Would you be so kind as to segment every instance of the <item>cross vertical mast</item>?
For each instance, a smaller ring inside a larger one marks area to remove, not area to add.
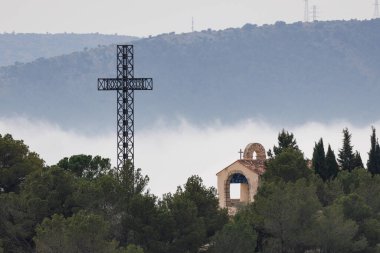
[[[98,78],[98,90],[117,90],[117,168],[119,172],[128,161],[134,166],[134,90],[153,90],[153,80],[150,78],[134,78],[134,54],[132,45],[117,45],[117,78]]]
[[[126,82],[123,82],[123,86],[121,90],[117,90],[117,167],[118,169],[122,168],[126,160],[129,160],[133,165],[134,161],[134,92],[126,86]],[[117,78],[123,80],[132,79],[134,78],[133,55],[133,46],[129,45],[117,45]]]

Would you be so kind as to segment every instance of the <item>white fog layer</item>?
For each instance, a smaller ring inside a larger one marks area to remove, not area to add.
[[[249,142],[260,142],[267,150],[277,143],[277,137],[282,128],[294,133],[297,143],[307,158],[311,158],[315,141],[322,137],[324,141],[326,150],[329,143],[336,155],[342,144],[342,129],[347,127],[352,135],[352,146],[361,153],[364,165],[368,158],[367,153],[370,147],[371,125],[380,130],[380,121],[364,126],[355,126],[350,123],[341,121],[324,124],[313,122],[289,128],[285,126],[273,126],[261,121],[252,119],[239,122],[233,125],[223,125],[217,122],[206,126],[199,126],[190,124],[184,120],[176,126],[169,127],[159,123],[144,131],[135,130],[135,165],[143,170],[143,173],[149,175],[150,179],[149,187],[152,193],[159,195],[175,191],[178,184],[183,184],[189,176],[196,174],[202,177],[206,185],[216,186],[216,173],[239,158],[239,150],[244,148]],[[36,152],[50,165],[57,163],[61,158],[77,154],[83,154],[100,155],[111,159],[113,165],[115,165],[116,151],[116,131],[94,136],[85,135],[63,129],[54,124],[22,118],[0,118],[0,134],[11,133],[15,139],[22,139],[29,146],[31,150]]]

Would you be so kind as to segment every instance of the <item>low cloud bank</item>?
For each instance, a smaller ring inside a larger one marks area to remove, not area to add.
[[[160,195],[167,192],[173,192],[178,185],[182,185],[189,176],[196,174],[202,177],[206,185],[216,186],[216,173],[239,158],[239,150],[244,149],[247,144],[253,142],[260,142],[267,150],[277,143],[277,136],[279,132],[283,128],[294,133],[300,148],[304,153],[306,157],[311,158],[314,144],[322,136],[325,145],[330,144],[336,154],[342,144],[342,129],[348,127],[352,135],[352,142],[354,149],[360,151],[364,164],[367,160],[370,143],[371,125],[375,126],[380,131],[380,120],[370,125],[357,127],[345,121],[334,122],[327,124],[312,122],[293,127],[270,125],[263,121],[248,120],[232,125],[223,125],[217,122],[204,126],[190,124],[182,119],[177,126],[168,126],[158,123],[151,128],[141,131],[136,128],[135,145],[135,163],[137,167],[142,168],[144,174],[149,175],[150,179],[149,187],[154,194]],[[113,164],[115,163],[116,151],[116,136],[114,132],[109,132],[102,135],[90,136],[67,130],[51,123],[22,118],[0,118],[0,134],[11,133],[15,139],[23,139],[30,149],[38,153],[49,165],[57,163],[61,158],[75,154],[85,154],[98,155],[111,158]]]

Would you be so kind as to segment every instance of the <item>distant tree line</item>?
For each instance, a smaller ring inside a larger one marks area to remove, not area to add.
[[[109,159],[97,156],[77,155],[61,159],[56,165],[46,166],[38,154],[34,153],[20,140],[16,140],[9,134],[0,137],[0,252],[54,252],[177,253],[215,252],[222,253],[258,252],[307,253],[359,252],[364,253],[380,252],[380,150],[375,128],[372,128],[370,152],[366,170],[358,152],[354,152],[348,128],[343,130],[343,144],[336,157],[329,145],[325,154],[323,139],[315,143],[312,161],[307,160],[298,146],[294,135],[284,130],[278,135],[278,145],[268,152],[269,158],[266,162],[266,173],[262,176],[260,186],[254,202],[241,208],[234,217],[228,217],[226,209],[219,209],[216,190],[205,186],[199,176],[192,176],[174,193],[165,194],[162,198],[158,198],[145,189],[150,179],[128,163],[118,174],[111,167]]]

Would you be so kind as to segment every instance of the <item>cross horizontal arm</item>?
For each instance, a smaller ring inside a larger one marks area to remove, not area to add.
[[[118,78],[99,78],[98,81],[98,90],[152,90],[153,88],[153,79],[151,78],[130,78],[126,79]]]

